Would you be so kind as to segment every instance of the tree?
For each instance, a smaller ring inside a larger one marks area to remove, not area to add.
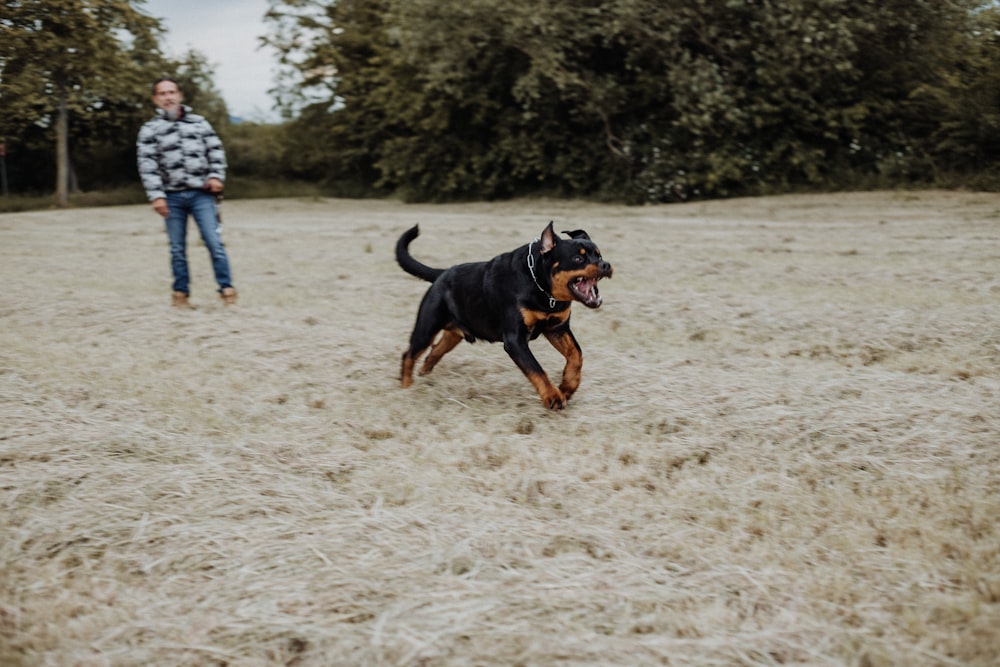
[[[380,147],[392,134],[393,128],[386,124],[385,103],[387,97],[400,92],[395,84],[400,77],[394,73],[391,48],[383,24],[385,0],[341,0],[335,3],[304,0],[272,0],[266,19],[272,30],[264,41],[278,51],[283,83],[275,90],[285,117],[291,119],[285,131],[285,149],[282,162],[283,170],[287,175],[324,182],[334,190],[355,194],[379,181],[380,175],[375,165]]]
[[[938,42],[940,50],[933,69],[923,84],[911,93],[910,123],[921,142],[922,153],[927,157],[934,172],[974,171],[974,182],[996,177],[1000,171],[1000,7],[994,3],[970,15],[968,24],[957,29]]]
[[[127,116],[105,114],[110,109],[126,110],[130,121],[142,110],[141,101],[148,100],[148,84],[165,62],[158,46],[161,29],[158,21],[138,11],[141,0],[6,0],[0,22],[0,99],[4,108],[0,125],[0,135],[17,137],[32,126],[41,126],[55,132],[56,160],[56,204],[67,205],[72,175],[69,140],[71,118],[88,114],[102,115],[111,125]]]
[[[504,197],[533,189],[642,202],[782,191],[797,188],[830,189],[877,177],[907,182],[928,177],[928,158],[961,157],[970,140],[996,145],[996,39],[980,0],[783,0],[582,0],[573,3],[537,0],[271,0],[274,13],[291,20],[280,25],[271,42],[281,49],[286,66],[298,73],[297,91],[309,88],[321,97],[305,108],[297,139],[316,159],[309,164],[334,180],[360,164],[368,181],[415,199]]]
[[[198,114],[204,116],[220,134],[224,133],[229,123],[228,109],[224,100],[214,83],[214,71],[204,54],[192,49],[185,53],[176,65],[176,78],[184,95],[184,104],[191,106]]]

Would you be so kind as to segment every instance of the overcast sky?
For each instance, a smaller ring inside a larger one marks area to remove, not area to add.
[[[164,49],[168,57],[179,57],[190,49],[195,49],[205,55],[215,71],[215,83],[226,102],[230,114],[252,120],[278,120],[278,114],[272,110],[272,102],[266,91],[273,86],[275,64],[272,50],[258,48],[258,38],[266,32],[263,17],[268,7],[268,0],[147,0],[141,8],[145,14],[161,19],[166,30]]]

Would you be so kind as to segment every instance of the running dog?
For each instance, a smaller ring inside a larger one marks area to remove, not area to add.
[[[402,356],[401,384],[404,388],[412,385],[414,365],[427,348],[431,349],[420,370],[420,376],[429,373],[445,354],[463,340],[503,342],[504,349],[536,389],[544,405],[553,410],[562,409],[580,385],[583,353],[570,328],[570,311],[574,300],[594,309],[602,304],[597,282],[613,274],[612,266],[604,260],[597,246],[583,229],[564,233],[570,238],[558,238],[551,222],[534,241],[487,261],[459,264],[446,269],[432,268],[414,259],[409,252],[409,244],[420,235],[417,225],[403,233],[396,244],[396,258],[403,271],[431,283],[421,302],[408,348]],[[554,385],[529,349],[529,342],[542,334],[566,359],[560,386]]]

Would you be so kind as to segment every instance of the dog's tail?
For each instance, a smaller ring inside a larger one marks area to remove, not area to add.
[[[409,254],[408,247],[410,243],[419,235],[419,230],[417,224],[401,235],[396,246],[396,257],[397,261],[403,270],[412,275],[430,282],[434,282],[445,270],[430,267],[416,260]]]

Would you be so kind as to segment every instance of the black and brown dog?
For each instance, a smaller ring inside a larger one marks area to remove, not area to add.
[[[407,351],[403,354],[401,380],[403,388],[412,385],[414,364],[427,348],[431,349],[420,371],[421,375],[429,373],[443,356],[463,340],[502,341],[505,350],[534,386],[546,408],[562,409],[581,382],[582,352],[570,328],[570,310],[574,300],[596,309],[603,302],[598,290],[598,280],[612,275],[612,268],[584,230],[565,232],[570,239],[560,239],[550,223],[537,239],[512,251],[499,255],[488,261],[460,264],[447,269],[430,268],[409,255],[408,245],[420,234],[417,225],[406,231],[397,242],[396,257],[399,264],[407,273],[432,283],[422,300]],[[527,343],[542,334],[567,359],[560,386],[554,386],[530,350]]]

